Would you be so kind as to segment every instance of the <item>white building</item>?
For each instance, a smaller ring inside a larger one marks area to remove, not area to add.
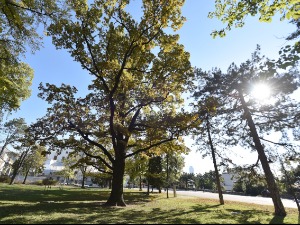
[[[189,169],[189,173],[194,174],[194,170],[193,166],[190,166]]]
[[[3,152],[0,157],[0,176],[1,174],[6,175],[10,175],[12,171],[12,166],[15,161],[17,158],[17,154],[5,148]]]
[[[63,159],[67,157],[68,157],[70,150],[64,150],[66,151],[62,151],[62,153],[58,155],[56,152],[51,152],[51,154],[47,155],[47,158],[44,165],[44,169],[43,173],[45,176],[49,176],[49,175],[54,173],[57,172],[62,171],[64,168]]]
[[[73,176],[68,179],[58,172],[60,172],[65,169],[65,166],[63,162],[64,159],[69,157],[69,154],[73,151],[71,150],[65,150],[60,153],[62,154],[57,154],[57,152],[51,152],[51,154],[47,155],[47,159],[45,163],[44,168],[43,175],[51,178],[58,181],[60,183],[79,183],[79,185],[82,181],[83,177],[82,173],[80,169],[75,169],[74,172],[74,176]],[[99,172],[93,167],[88,165],[87,172]],[[85,183],[88,184],[92,184],[92,178],[90,177],[86,177]]]

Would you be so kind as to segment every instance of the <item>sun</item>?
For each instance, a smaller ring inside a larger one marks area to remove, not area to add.
[[[266,84],[262,83],[261,83],[254,85],[254,86],[252,90],[251,95],[256,99],[260,101],[264,101],[269,99],[271,95],[271,91],[270,87]]]

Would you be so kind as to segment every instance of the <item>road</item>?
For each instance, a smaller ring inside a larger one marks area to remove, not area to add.
[[[273,205],[272,198],[262,197],[243,196],[237,195],[223,194],[224,201],[234,201],[250,203],[262,205]],[[177,191],[178,196],[179,195],[192,196],[203,198],[215,199],[219,199],[219,197],[217,193],[204,192],[200,191]],[[287,208],[297,208],[295,201],[286,199],[282,199],[283,205]]]

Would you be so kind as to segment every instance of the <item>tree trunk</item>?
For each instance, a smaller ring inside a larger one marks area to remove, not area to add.
[[[109,199],[108,200],[105,204],[105,206],[126,206],[123,196],[123,180],[125,169],[125,159],[123,155],[124,154],[116,154],[116,158],[114,163],[113,166],[113,171],[112,188]]]
[[[169,191],[168,193],[169,189],[169,154],[167,154],[167,198],[169,198]]]
[[[220,177],[217,165],[216,160],[215,150],[213,144],[210,131],[209,114],[207,113],[206,117],[207,127],[206,125],[209,140],[209,144],[211,149],[213,161],[215,173],[216,178],[216,182],[219,196],[219,200],[221,205],[224,205],[224,202],[222,190],[220,179]]]
[[[271,170],[263,147],[261,143],[254,123],[248,107],[247,106],[243,95],[241,91],[239,89],[239,96],[244,110],[244,114],[246,117],[251,133],[255,146],[259,156],[260,161],[262,165],[270,194],[274,205],[275,211],[275,215],[280,216],[286,216],[286,212],[280,197],[279,191],[274,178],[273,174]]]
[[[84,189],[85,187],[84,188],[85,180],[85,176],[83,172],[82,177],[82,181],[81,188]]]
[[[176,189],[176,185],[173,185],[173,191],[174,197],[177,197]]]
[[[112,189],[112,179],[109,179],[108,182],[108,189]]]
[[[149,179],[147,179],[147,185],[148,183],[147,188],[147,195],[150,195],[150,186]]]
[[[142,179],[140,174],[139,177],[139,191],[142,191]]]
[[[30,170],[29,168],[26,172],[25,177],[22,184],[25,184]]]
[[[25,184],[30,170],[32,166],[33,162],[31,162],[31,163],[28,170],[26,172],[25,179],[24,177],[23,184]]]
[[[11,186],[13,184],[15,179],[18,174],[19,170],[23,164],[24,161],[27,155],[28,151],[24,151],[26,152],[23,152],[18,160],[18,161],[17,165],[14,166],[16,166],[13,171],[13,173],[10,183]]]

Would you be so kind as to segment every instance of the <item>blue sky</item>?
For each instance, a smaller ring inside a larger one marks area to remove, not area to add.
[[[225,38],[218,38],[214,39],[209,35],[214,29],[218,29],[224,26],[221,22],[216,19],[207,19],[208,11],[213,11],[214,7],[214,1],[194,0],[187,0],[183,8],[183,14],[188,20],[179,32],[180,36],[180,42],[185,45],[186,50],[190,52],[192,65],[207,70],[213,67],[218,67],[225,71],[233,61],[238,65],[251,57],[251,53],[253,53],[258,43],[261,47],[262,53],[270,58],[277,58],[279,49],[287,44],[285,37],[296,29],[294,26],[285,22],[279,21],[279,17],[274,19],[272,23],[260,23],[257,18],[247,18],[245,27],[229,31]],[[37,97],[39,83],[50,83],[59,85],[64,83],[76,86],[80,92],[84,93],[91,78],[86,71],[82,70],[79,64],[73,61],[67,52],[63,50],[56,50],[52,44],[50,37],[44,38],[44,47],[33,55],[27,53],[26,62],[33,68],[35,72],[32,88],[32,96],[27,100],[23,102],[19,111],[10,117],[24,117],[28,124],[34,122],[36,118],[42,117],[45,113],[48,106],[47,103]],[[210,159],[203,160],[199,154],[194,151],[186,157],[186,164],[185,171],[188,172],[189,167],[193,166],[196,173],[207,171],[212,168]],[[188,140],[187,146],[192,146],[191,140]]]

